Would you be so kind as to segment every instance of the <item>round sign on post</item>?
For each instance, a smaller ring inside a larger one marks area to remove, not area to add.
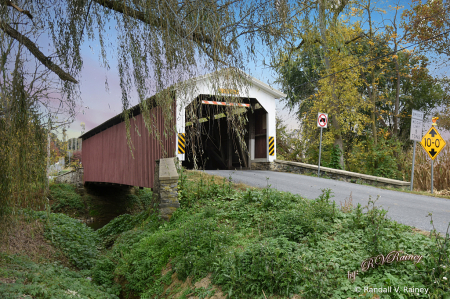
[[[318,117],[317,122],[318,127],[323,128],[327,128],[328,118],[328,114],[324,113],[318,113]]]
[[[323,128],[327,128],[328,118],[328,114],[319,112],[318,114],[317,123],[318,127],[320,127],[320,135],[319,150],[319,154],[318,171],[318,175],[320,178],[320,168],[321,152],[322,134],[322,130]]]

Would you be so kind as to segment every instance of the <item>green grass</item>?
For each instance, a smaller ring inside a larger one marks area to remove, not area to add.
[[[78,216],[85,213],[85,204],[82,196],[76,193],[75,186],[68,184],[51,184],[49,190],[50,188],[50,198],[52,201],[51,211],[56,212],[63,212],[67,214],[74,215]]]
[[[35,263],[23,257],[13,256],[7,255],[0,253],[0,298],[5,299],[28,298],[40,298],[44,299],[63,298],[74,298],[87,299],[91,298],[100,299],[118,299],[119,297],[115,295],[116,290],[99,286],[90,281],[89,273],[77,272],[54,263],[42,264]],[[33,297],[25,297],[25,295],[31,296]]]
[[[96,280],[100,277],[103,285],[113,285],[114,279],[122,281],[124,293],[150,298],[164,297],[164,285],[161,271],[170,262],[179,279],[183,280],[191,276],[195,281],[211,274],[213,283],[220,286],[229,298],[263,298],[263,293],[286,298],[298,293],[303,298],[346,298],[350,297],[371,298],[373,294],[355,293],[355,288],[401,286],[428,288],[436,299],[450,292],[448,281],[443,278],[449,276],[448,248],[441,245],[442,240],[417,234],[408,227],[385,219],[386,211],[376,208],[371,199],[366,207],[356,207],[349,213],[344,213],[333,203],[330,190],[325,190],[318,199],[311,201],[298,196],[270,189],[237,191],[227,179],[218,184],[215,178],[203,177],[192,180],[182,174],[180,188],[181,192],[180,201],[182,208],[176,211],[169,223],[147,226],[149,222],[121,235],[112,248],[94,270]],[[347,273],[360,269],[361,261],[381,253],[385,255],[394,250],[401,250],[410,254],[424,255],[421,263],[399,262],[384,265],[357,275],[354,283],[348,279]],[[428,294],[413,295],[402,293],[402,297],[392,293],[382,298],[429,298]]]
[[[169,222],[162,222],[151,208],[136,215],[119,217],[97,232],[81,229],[81,224],[59,215],[51,216],[52,224],[47,227],[46,236],[57,246],[71,248],[65,252],[71,262],[85,260],[81,268],[86,270],[73,273],[56,265],[37,265],[31,273],[50,273],[37,275],[31,286],[22,279],[16,289],[7,284],[8,294],[41,294],[43,289],[52,289],[54,293],[71,290],[90,298],[104,298],[102,294],[111,294],[125,298],[169,298],[177,293],[187,298],[191,296],[207,298],[218,291],[210,285],[199,287],[186,283],[182,288],[178,282],[190,278],[193,283],[207,276],[229,298],[290,298],[297,294],[303,298],[374,298],[371,292],[364,292],[364,288],[400,287],[401,291],[381,295],[382,298],[447,298],[450,291],[449,239],[436,236],[433,232],[428,237],[414,232],[411,228],[386,219],[386,211],[375,206],[376,200],[369,198],[367,206],[347,207],[345,214],[334,202],[332,191],[327,189],[316,200],[308,200],[296,195],[277,191],[271,188],[242,190],[227,179],[214,177],[195,172],[184,172],[180,174],[179,197],[181,208],[176,211]],[[387,254],[396,251],[423,256],[421,262],[401,261],[386,263],[362,272],[361,263],[371,257]],[[21,262],[10,257],[3,257],[0,277],[20,277],[15,271],[20,268]],[[429,293],[417,295],[403,291],[405,287],[427,288]],[[359,270],[354,282],[348,279],[348,273]],[[68,286],[66,277],[74,277],[73,284]],[[89,287],[82,277],[92,277]],[[174,289],[166,288],[174,282]],[[55,281],[60,281],[57,287]]]

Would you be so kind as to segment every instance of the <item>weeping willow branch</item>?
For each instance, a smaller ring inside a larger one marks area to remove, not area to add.
[[[137,10],[124,4],[124,1],[104,0],[92,0],[102,6],[134,18],[143,22],[144,23],[154,27],[160,28],[163,30],[167,30],[168,28],[167,20],[163,20],[160,18],[148,15],[143,12]],[[217,41],[208,36],[203,33],[201,28],[199,28],[195,31],[191,33],[186,32],[186,30],[175,25],[171,24],[172,29],[174,29],[176,33],[182,37],[182,38],[191,39],[204,49],[205,48],[200,45],[204,44],[208,44],[211,46],[218,46],[218,48],[226,54],[231,55],[232,51],[227,47],[223,45],[218,45]],[[210,56],[208,52],[205,53]],[[210,57],[214,59],[214,57]]]
[[[45,56],[33,42],[28,38],[7,24],[7,23],[0,19],[0,28],[8,35],[16,40],[27,48],[40,62],[50,70],[56,74],[61,80],[75,83],[79,82],[75,79],[68,73],[63,70],[56,64],[52,62],[50,58]]]
[[[1,3],[2,4],[7,6],[11,6],[12,7],[21,13],[25,14],[26,15],[31,19],[33,19],[33,18],[32,14],[28,11],[21,8],[13,3],[9,0],[2,0]]]

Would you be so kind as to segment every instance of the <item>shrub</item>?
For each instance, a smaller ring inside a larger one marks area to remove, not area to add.
[[[153,195],[153,193],[151,189],[149,188],[146,188],[139,190],[138,197],[141,203],[143,211],[144,210],[148,210],[151,206]]]
[[[119,235],[132,229],[139,224],[143,223],[145,219],[149,216],[147,212],[144,211],[137,215],[124,214],[117,217],[112,220],[107,224],[101,228],[96,231],[98,235],[102,240],[102,247],[108,248],[112,246]]]
[[[62,211],[80,213],[84,210],[85,206],[82,197],[76,193],[74,186],[69,184],[51,184],[49,190],[50,188],[50,197],[54,202],[51,207],[52,211],[57,212],[64,212]]]
[[[4,255],[0,253],[0,267],[2,277],[11,278],[15,283],[4,283],[0,282],[0,297],[5,299],[26,298],[40,298],[44,299],[61,298],[75,298],[86,299],[90,298],[103,299],[118,299],[113,289],[109,288],[100,287],[94,284],[90,281],[85,273],[73,271],[60,265],[54,263],[50,264],[40,264],[34,263],[24,258]]]
[[[291,209],[281,214],[277,222],[276,228],[273,232],[273,236],[283,235],[290,241],[299,242],[305,237],[311,236],[329,231],[332,227],[333,220],[337,212],[333,202],[332,205],[329,200],[332,195],[330,195],[331,191],[328,189],[324,189],[322,194],[315,200],[302,202],[301,204],[297,205],[295,209]]]
[[[267,238],[257,243],[252,244],[246,248],[243,252],[234,251],[233,255],[229,255],[221,259],[216,263],[213,282],[222,285],[222,289],[228,294],[229,298],[254,298],[260,295],[264,291],[268,294],[274,293],[286,296],[299,292],[299,287],[303,280],[302,271],[298,271],[304,267],[299,256],[299,243],[292,242],[283,237],[277,238]]]
[[[362,141],[353,147],[352,152],[347,160],[350,171],[388,178],[404,180],[403,175],[400,171],[398,167],[401,163],[405,154],[402,149],[402,145],[400,141],[393,138],[385,137],[385,135],[381,134],[376,146],[371,138]],[[402,171],[408,172],[405,168]]]
[[[94,265],[99,253],[97,247],[98,235],[95,231],[88,227],[83,223],[68,216],[63,214],[50,214],[50,222],[47,218],[47,213],[43,212],[35,212],[41,219],[45,219],[45,229],[44,236],[63,252],[68,259],[79,269],[90,269]]]
[[[107,224],[101,228],[97,230],[97,232],[100,238],[105,238],[110,236],[114,236],[120,234],[133,228],[136,224],[136,217],[133,216],[128,214],[124,214],[117,217],[112,220]]]

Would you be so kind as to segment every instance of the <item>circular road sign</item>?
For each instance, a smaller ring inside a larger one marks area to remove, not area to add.
[[[318,119],[317,121],[318,127],[325,128],[327,128],[328,119],[328,115],[324,113],[319,113],[318,115]]]

